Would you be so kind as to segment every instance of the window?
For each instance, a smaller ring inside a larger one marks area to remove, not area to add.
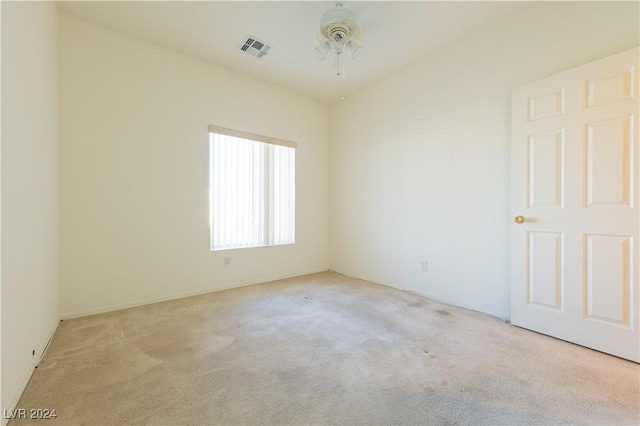
[[[211,250],[219,250],[274,245],[291,244],[295,243],[295,143],[214,126],[209,126],[210,146],[210,216]]]

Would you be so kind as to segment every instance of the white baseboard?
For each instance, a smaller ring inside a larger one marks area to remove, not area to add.
[[[502,316],[496,313],[485,311],[480,310],[474,307],[468,306],[464,304],[453,303],[450,301],[438,298],[435,298],[425,293],[419,291],[413,290],[404,290],[411,294],[415,294],[419,296],[427,298],[438,303],[444,304],[465,309],[472,311],[495,318],[499,319],[505,322],[509,323],[510,321]]]
[[[2,407],[1,425],[6,426],[10,419],[5,418],[4,414],[4,410],[13,410],[16,408],[19,401],[35,370],[44,356],[57,330],[60,320],[56,320],[47,337],[39,346],[36,353],[40,356],[32,356],[32,362],[21,381],[19,386],[10,402],[9,407]]]
[[[173,300],[231,289],[274,281],[284,279],[292,278],[321,272],[325,272],[329,269],[323,269],[321,270],[315,270],[308,272],[303,272],[290,275],[270,277],[236,283],[220,287],[202,289],[178,293],[167,296],[160,297],[113,305],[106,306],[106,307],[81,310],[62,314],[61,318],[65,320],[88,316],[141,306]]]
[[[434,297],[430,294],[410,289],[403,288],[392,284],[380,283],[373,279],[364,276],[336,271],[332,270],[332,271],[354,278],[367,281],[379,285],[392,288],[403,291],[423,297],[438,303],[444,304],[469,310],[497,318],[508,323],[509,319],[493,312],[482,311],[477,308],[457,303],[447,300]]]

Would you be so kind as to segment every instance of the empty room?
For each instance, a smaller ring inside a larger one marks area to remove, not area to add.
[[[346,1],[1,1],[1,137],[0,366],[2,425],[247,424],[636,424],[640,423],[640,202],[639,89],[640,3],[636,1]]]

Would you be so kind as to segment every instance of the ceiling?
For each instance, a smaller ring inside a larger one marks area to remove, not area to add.
[[[183,53],[266,83],[325,102],[331,102],[341,98],[342,86],[329,57],[322,63],[315,54],[314,34],[323,13],[335,5],[331,1],[103,1],[72,1],[58,3],[61,10],[92,21],[100,25]],[[413,63],[446,44],[461,38],[526,5],[524,2],[447,1],[351,1],[344,4],[353,11],[362,27],[362,54],[354,60],[347,59],[345,89],[347,95]],[[246,35],[251,35],[274,46],[261,60],[237,50]]]

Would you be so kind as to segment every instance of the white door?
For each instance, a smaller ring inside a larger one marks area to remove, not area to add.
[[[638,50],[637,48],[513,89],[512,94],[512,142],[511,179],[512,183],[511,282],[511,320],[513,324],[640,363],[639,280],[639,227],[640,223],[638,117]]]

